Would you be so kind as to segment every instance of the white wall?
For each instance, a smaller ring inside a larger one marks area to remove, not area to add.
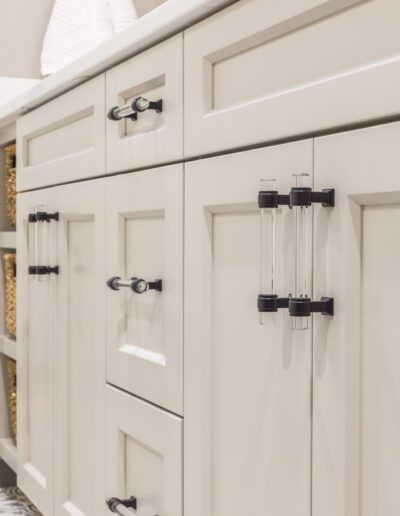
[[[54,0],[0,0],[0,76],[27,78],[40,78],[40,56],[43,38],[46,30]]]

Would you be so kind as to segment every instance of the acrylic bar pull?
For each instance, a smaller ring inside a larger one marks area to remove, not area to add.
[[[107,280],[107,286],[112,290],[117,291],[121,288],[130,288],[134,292],[138,294],[142,294],[150,290],[154,290],[162,292],[162,280],[158,279],[149,282],[143,279],[139,278],[133,277],[129,279],[123,279],[119,277],[112,277]]]
[[[295,205],[292,208],[295,219],[295,292],[295,298],[308,298],[311,294],[311,247],[312,243],[311,239],[312,223],[312,209],[311,205]],[[299,188],[310,189],[310,176],[306,174],[293,175],[293,185],[292,192]],[[308,329],[309,325],[309,317],[293,317],[293,329],[300,330]]]
[[[260,300],[263,295],[275,297],[276,284],[275,283],[276,261],[276,211],[277,205],[274,203],[266,202],[268,194],[278,194],[276,190],[276,179],[271,180],[261,180],[259,197],[260,215],[260,247],[261,251],[260,266],[260,295],[258,304],[260,317],[260,324],[275,323],[275,312],[266,312],[259,309],[264,305],[260,305]]]
[[[114,121],[118,121],[127,118],[136,121],[138,117],[138,113],[142,113],[148,110],[153,110],[157,113],[163,112],[163,102],[162,98],[157,101],[151,101],[144,97],[137,97],[128,103],[122,106],[115,106],[109,111],[107,116],[109,120]]]

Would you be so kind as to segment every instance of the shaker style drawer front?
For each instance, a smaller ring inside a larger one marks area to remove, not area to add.
[[[130,500],[127,504],[134,514],[146,516],[182,516],[182,501],[183,467],[182,420],[134,397],[108,386],[106,390],[106,403],[107,417],[106,421],[107,487],[106,495],[109,505],[118,506],[119,501]]]
[[[183,165],[174,165],[169,167],[138,172],[108,179],[107,190],[107,286],[107,352],[107,380],[113,384],[175,413],[182,414],[183,394],[183,189]]]
[[[18,191],[34,188],[105,174],[105,152],[104,148],[105,136],[105,76],[101,75],[39,108],[19,119],[17,123],[18,163],[17,185]]]
[[[288,2],[276,2],[272,0],[242,0],[185,32],[185,157],[210,153],[282,138],[378,116],[385,107],[382,97],[367,91],[360,96],[360,89],[367,82],[376,84],[383,71],[397,65],[385,63],[388,57],[399,53],[398,25],[400,3],[392,0],[296,0]],[[385,26],[379,38],[371,38],[378,28]]]
[[[109,71],[106,76],[107,88],[107,172],[113,172],[132,169],[182,159],[183,155],[183,35],[179,34]]]

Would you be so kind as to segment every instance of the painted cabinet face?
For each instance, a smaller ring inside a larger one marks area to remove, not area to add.
[[[154,516],[158,515],[173,516],[183,516],[182,501],[183,469],[182,444],[183,424],[181,419],[108,385],[106,392],[107,417],[106,422],[107,488],[107,498],[114,497],[121,499],[128,499],[133,496],[137,501],[137,516]]]
[[[315,296],[326,290],[335,296],[336,314],[328,326],[323,319],[316,319],[314,335],[314,376],[313,501],[315,514],[329,516],[361,514],[365,516],[379,515],[394,516],[400,514],[400,493],[398,487],[400,468],[399,402],[400,390],[399,371],[400,358],[398,330],[398,293],[400,289],[400,241],[398,228],[400,224],[400,153],[399,149],[400,125],[396,123],[322,138],[315,141],[315,188],[330,183],[336,187],[336,207],[329,214],[317,208],[315,216],[315,256],[314,284]]]
[[[55,516],[90,516],[104,513],[104,453],[104,410],[105,368],[105,285],[104,281],[105,265],[105,181],[101,180],[54,188],[54,204],[59,212],[57,248],[58,264],[60,268],[57,291],[55,339],[54,386],[56,402],[54,406],[55,424],[54,457],[55,465]]]
[[[107,381],[138,396],[180,415],[183,409],[183,200],[183,165],[144,171],[109,179],[107,185],[107,278],[118,277],[123,279],[140,278],[149,281],[162,280],[162,291],[152,290],[140,294],[127,287],[121,287],[118,291],[107,289]]]
[[[43,513],[64,516],[71,514],[90,515],[104,511],[104,456],[99,452],[104,446],[105,336],[103,324],[105,316],[105,253],[98,251],[105,248],[105,181],[96,181],[19,195],[19,204],[18,263],[18,369],[19,409],[18,442],[18,481],[21,488]],[[28,223],[28,214],[34,212],[33,208],[42,211],[59,212],[59,221]],[[28,276],[28,265],[59,266],[59,273],[40,277]]]
[[[276,314],[276,324],[261,324],[257,308],[260,268],[260,212],[257,201],[261,181],[274,179],[279,193],[288,193],[292,185],[292,174],[308,173],[312,182],[313,149],[311,140],[190,163],[185,168],[185,487],[185,513],[191,516],[255,514],[289,516],[309,516],[311,485],[311,362],[312,358],[311,329],[292,331],[293,320],[285,309]],[[286,207],[280,207],[276,214],[276,291],[282,297],[294,292],[294,237],[293,213]]]
[[[105,127],[106,123],[105,104],[105,75],[102,74],[18,119],[17,124],[17,141],[18,163],[17,186],[18,191],[26,190],[100,175],[105,173]]]
[[[400,3],[392,0],[292,0],[285,2],[250,0],[237,3],[185,31],[185,157],[197,156],[247,146],[352,123],[356,121],[381,117],[386,107],[381,95],[370,96],[362,89],[365,84],[378,84],[383,88],[394,71],[388,66],[384,68],[386,58],[399,54],[398,24]],[[379,38],[371,38],[377,27],[384,27]],[[358,44],[353,44],[356,31]],[[393,112],[388,109],[387,116]]]
[[[183,159],[183,34],[179,34],[108,71],[106,75],[106,101],[108,114],[113,108],[124,106],[141,97],[153,102],[162,101],[162,106],[156,110],[151,109],[137,113],[136,119],[124,118],[117,120],[107,120],[106,133],[107,163],[107,172],[115,172],[175,161]]]
[[[53,417],[54,391],[53,387],[54,327],[45,321],[52,321],[53,309],[56,300],[57,278],[52,274],[39,281],[28,275],[28,266],[54,264],[56,257],[54,247],[49,247],[48,242],[56,242],[56,228],[54,222],[37,224],[28,223],[29,215],[37,210],[54,210],[52,192],[48,191],[28,193],[18,196],[17,270],[18,274],[17,288],[18,312],[17,325],[18,344],[17,348],[18,402],[18,485],[44,514],[51,514],[53,507],[54,474],[53,457],[54,422]]]

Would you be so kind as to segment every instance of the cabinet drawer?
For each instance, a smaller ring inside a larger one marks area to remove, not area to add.
[[[34,188],[100,175],[105,173],[105,153],[104,149],[105,135],[105,76],[101,75],[26,115],[17,121],[18,163],[17,185],[18,191]]]
[[[173,165],[165,168],[142,171],[107,179],[107,278],[119,277],[128,280],[128,285],[117,290],[107,288],[107,381],[175,413],[182,414],[183,408],[183,210],[183,165]],[[140,294],[129,288],[129,280],[134,277],[153,282],[162,280],[162,291],[153,289]]]
[[[151,109],[137,114],[137,121],[126,117],[119,120],[107,120],[107,171],[112,172],[133,169],[155,164],[182,159],[183,153],[183,35],[181,34],[158,45],[111,70],[106,74],[107,90],[107,112],[116,107],[128,104],[138,97],[143,97],[151,101],[162,101],[162,113]]]
[[[399,53],[398,22],[400,15],[400,3],[392,0],[295,0],[288,2],[276,2],[272,0],[244,0],[185,31],[185,156],[199,155],[264,142],[379,116],[388,105],[382,95],[375,89],[378,85],[387,92],[388,80],[377,73],[390,67],[386,59]],[[378,38],[370,38],[379,27],[385,27]],[[369,90],[365,84],[374,84]]]
[[[149,515],[182,516],[182,486],[183,482],[182,449],[182,420],[136,398],[107,385],[106,389],[107,411],[107,498],[114,497],[121,499],[137,498],[137,515]]]

